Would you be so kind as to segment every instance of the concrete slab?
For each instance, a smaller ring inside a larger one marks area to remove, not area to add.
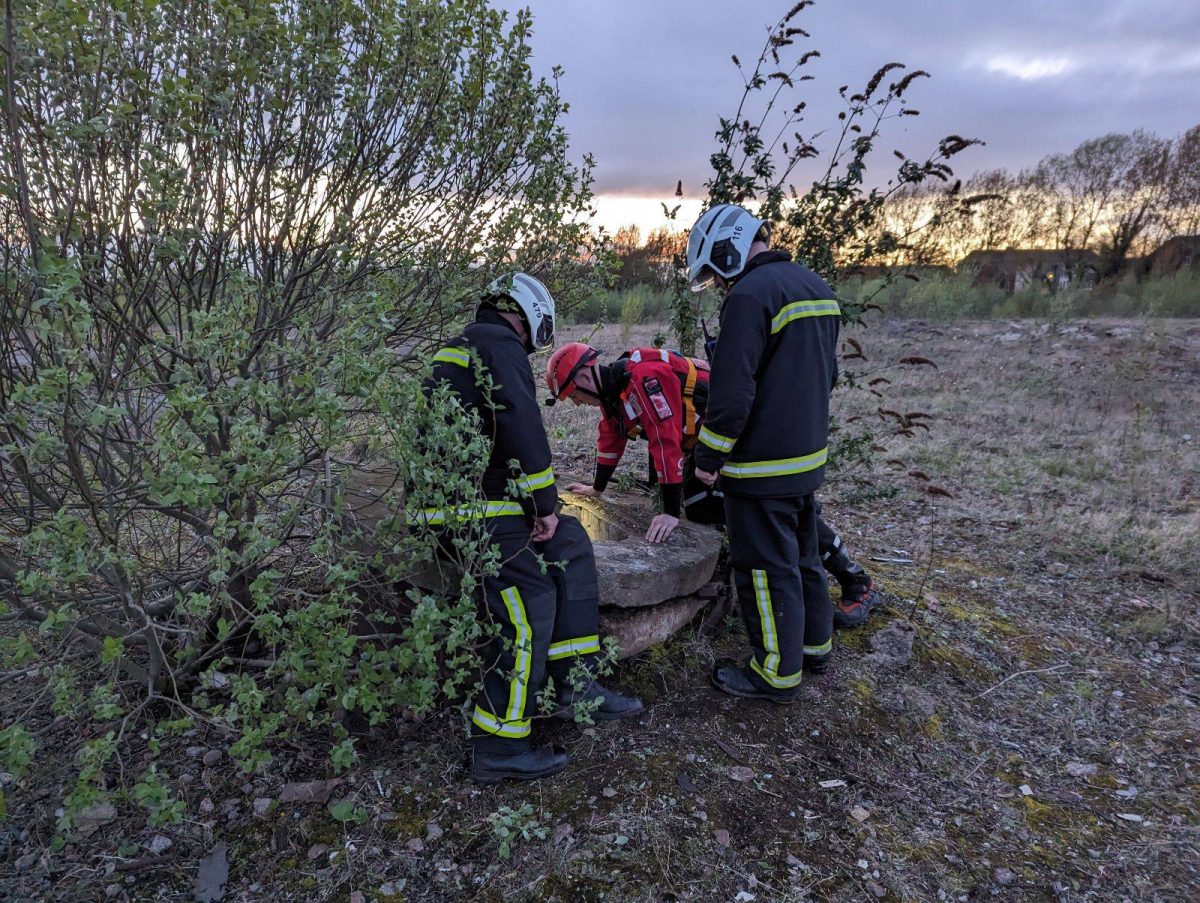
[[[562,491],[562,511],[579,519],[593,540],[600,590],[602,631],[617,638],[624,659],[671,637],[711,600],[693,595],[712,580],[721,548],[721,536],[714,528],[682,521],[665,544],[650,544],[643,537],[654,513],[649,498],[640,494],[609,490],[600,500],[581,497]],[[379,525],[398,517],[402,493],[395,471],[391,467],[378,465],[349,471],[343,479],[346,492],[346,524],[363,531],[358,550],[368,554],[380,551],[370,539]],[[446,564],[420,568],[408,578],[423,589],[437,593],[455,575],[446,573]]]

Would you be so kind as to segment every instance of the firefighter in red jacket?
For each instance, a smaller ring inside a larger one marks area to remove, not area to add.
[[[601,351],[577,341],[558,348],[548,363],[546,381],[553,399],[602,408],[598,431],[595,476],[593,485],[571,484],[567,491],[594,498],[604,492],[631,438],[642,438],[648,442],[652,476],[661,487],[664,511],[652,520],[645,539],[662,543],[676,527],[682,511],[692,522],[724,524],[723,491],[708,486],[695,477],[693,454],[707,409],[710,372],[709,363],[658,348],[638,348],[627,352],[608,365],[600,363]],[[879,597],[872,579],[847,553],[839,535],[818,516],[819,545],[822,564],[839,581],[843,597],[834,612],[835,623],[843,628],[863,624]]]

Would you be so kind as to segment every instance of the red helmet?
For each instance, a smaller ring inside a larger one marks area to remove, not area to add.
[[[580,388],[576,382],[576,377],[582,368],[593,363],[602,354],[599,350],[587,344],[576,342],[571,342],[557,349],[550,358],[547,365],[546,379],[547,385],[554,400],[564,399]]]

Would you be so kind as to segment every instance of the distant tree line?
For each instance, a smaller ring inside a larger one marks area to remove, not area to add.
[[[888,258],[874,261],[881,264],[952,265],[975,250],[1033,248],[1096,252],[1101,260],[1101,278],[1119,274],[1130,258],[1146,255],[1171,237],[1200,234],[1200,125],[1172,139],[1139,130],[1126,134],[1114,133],[1085,141],[1068,153],[1051,154],[1032,167],[1014,172],[1001,168],[979,172],[951,190],[933,191],[922,185],[898,193],[889,204],[884,228],[909,237]],[[954,201],[956,193],[988,197],[988,202],[964,207]]]
[[[1050,154],[1033,166],[1013,172],[1002,168],[982,171],[951,185],[929,180],[902,185],[888,197],[881,216],[868,223],[860,243],[876,252],[866,257],[855,251],[851,261],[840,248],[831,249],[840,266],[954,266],[975,250],[1050,249],[1063,251],[1068,262],[1072,254],[1090,251],[1100,256],[1100,278],[1120,274],[1132,258],[1143,257],[1172,237],[1200,235],[1200,128],[1200,124],[1171,139],[1141,130],[1089,139],[1070,152]],[[669,285],[671,261],[684,235],[666,228],[655,230],[642,243],[636,226],[617,231],[612,246],[618,264],[617,289],[645,283],[660,288]]]

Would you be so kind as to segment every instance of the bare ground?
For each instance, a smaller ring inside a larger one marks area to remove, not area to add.
[[[931,415],[931,432],[892,442],[869,479],[893,496],[867,499],[845,479],[826,487],[826,513],[883,585],[888,603],[866,629],[837,635],[834,666],[789,707],[732,700],[707,687],[712,660],[744,649],[740,625],[730,620],[714,638],[686,634],[621,667],[615,681],[650,703],[641,721],[591,728],[547,726],[542,736],[571,746],[574,764],[560,780],[483,791],[465,782],[458,715],[375,731],[360,769],[334,790],[331,804],[281,802],[285,783],[328,778],[326,766],[300,748],[281,751],[269,774],[247,777],[208,751],[216,739],[198,735],[179,751],[188,816],[182,825],[154,831],[128,806],[113,820],[55,852],[49,850],[62,764],[49,755],[24,784],[9,783],[0,886],[12,899],[189,899],[199,859],[221,841],[228,846],[228,899],[665,900],[939,899],[1180,900],[1200,896],[1200,720],[1198,716],[1200,509],[1200,322],[1093,322],[1051,326],[1026,322],[970,323],[946,327],[894,321],[857,333],[869,358],[866,368],[893,379],[887,406]],[[591,447],[588,413],[560,405],[547,414],[563,470],[588,471]],[[526,803],[533,811],[508,821],[530,831],[503,859],[489,816]],[[878,400],[848,392],[841,414],[873,416]],[[363,821],[337,822],[328,809],[341,798],[353,801]],[[623,338],[611,327],[599,340],[612,350],[650,340],[650,333]],[[914,353],[933,359],[938,368],[890,364]]]

